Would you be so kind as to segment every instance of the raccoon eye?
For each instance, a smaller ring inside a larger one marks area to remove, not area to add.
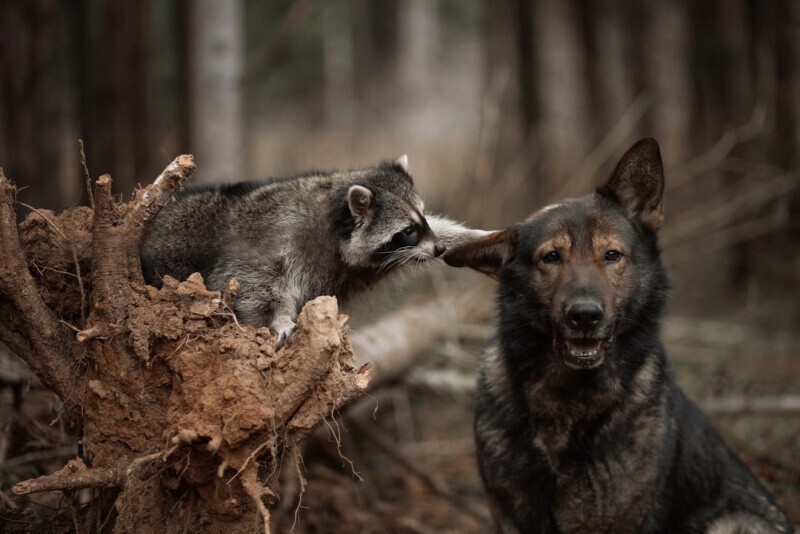
[[[416,245],[418,241],[418,231],[415,226],[411,225],[402,230],[396,234],[395,239],[396,245],[399,247],[408,247]]]
[[[604,260],[608,263],[616,263],[620,261],[622,255],[619,251],[615,250],[610,250],[605,253]]]
[[[551,264],[561,263],[561,257],[558,251],[553,250],[549,252],[544,255],[542,259],[543,259],[544,263]]]

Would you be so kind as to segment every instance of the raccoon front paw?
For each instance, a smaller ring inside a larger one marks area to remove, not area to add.
[[[274,319],[270,326],[278,335],[278,340],[275,346],[276,350],[281,348],[285,344],[290,342],[291,335],[297,327],[296,323],[288,316],[279,316]]]

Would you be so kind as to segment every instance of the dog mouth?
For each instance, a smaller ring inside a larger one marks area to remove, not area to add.
[[[606,353],[613,345],[614,341],[614,336],[613,331],[609,336],[602,338],[587,338],[561,339],[562,354],[562,358],[565,364],[574,369],[580,370],[593,369],[599,367],[604,362]]]

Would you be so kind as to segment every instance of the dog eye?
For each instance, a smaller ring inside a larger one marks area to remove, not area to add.
[[[605,261],[609,263],[616,263],[620,261],[622,254],[618,251],[614,250],[610,250],[605,253]]]
[[[561,262],[561,257],[558,251],[551,251],[543,256],[544,263],[552,264]]]

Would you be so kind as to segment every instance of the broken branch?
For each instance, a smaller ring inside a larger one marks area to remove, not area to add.
[[[124,222],[126,237],[126,246],[125,250],[128,263],[128,269],[132,280],[139,283],[143,283],[139,253],[147,224],[153,219],[172,196],[191,176],[195,169],[194,159],[192,155],[180,155],[169,164],[156,179],[153,183],[138,191],[129,205],[130,210],[125,217]]]
[[[21,482],[12,487],[11,491],[15,495],[23,495],[48,491],[60,491],[75,490],[87,488],[104,488],[112,486],[120,486],[123,480],[124,470],[117,468],[102,468],[88,469],[80,458],[76,458],[67,463],[65,467],[52,474]]]
[[[800,395],[786,395],[774,397],[733,397],[705,399],[702,403],[703,410],[710,416],[726,416],[747,414],[772,415],[800,415]]]
[[[194,156],[185,154],[177,157],[166,167],[153,183],[141,190],[132,201],[131,210],[126,218],[126,224],[135,229],[133,237],[140,239],[143,235],[145,224],[153,219],[171,197],[193,173],[195,169]],[[138,254],[140,243],[136,243],[136,250]]]

